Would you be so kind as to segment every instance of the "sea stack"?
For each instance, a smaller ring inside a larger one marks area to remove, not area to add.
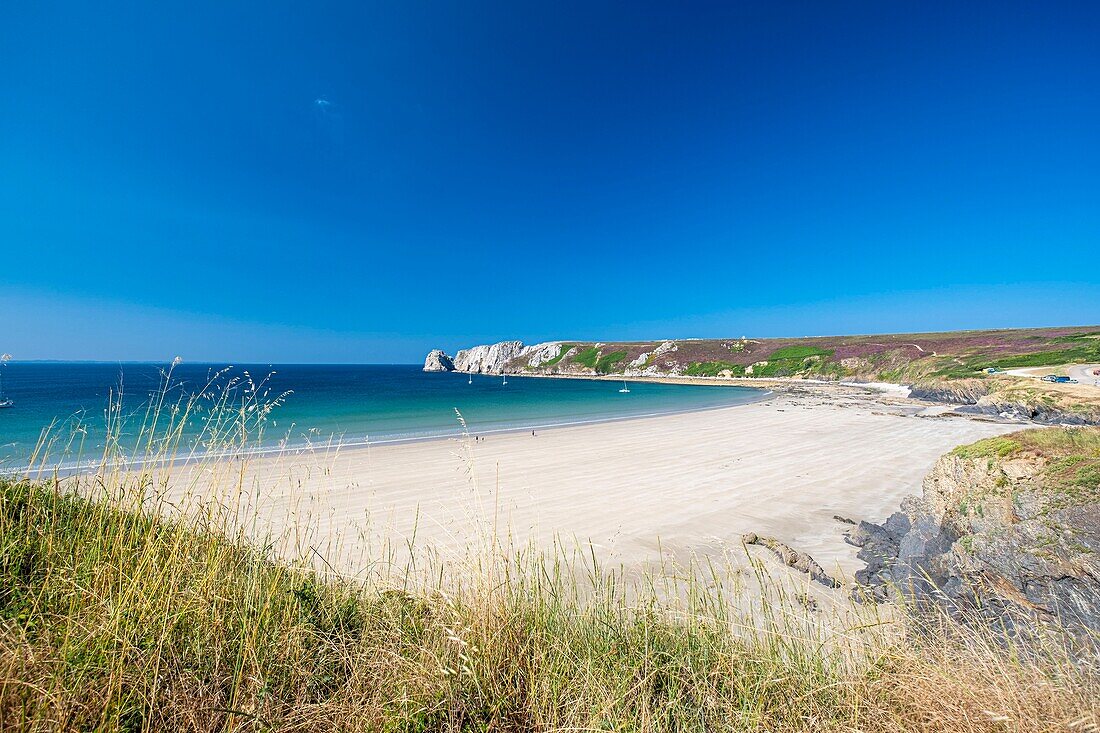
[[[452,358],[443,351],[438,349],[434,349],[427,355],[423,369],[426,372],[447,372],[454,371],[455,367]]]

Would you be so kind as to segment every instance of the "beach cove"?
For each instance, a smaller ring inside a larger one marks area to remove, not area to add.
[[[260,533],[296,532],[288,551],[320,554],[354,575],[386,549],[421,547],[458,558],[490,533],[515,545],[581,547],[603,563],[633,567],[744,555],[740,535],[751,532],[773,537],[813,556],[827,571],[848,576],[861,566],[834,516],[879,521],[896,509],[903,496],[920,493],[921,481],[938,457],[958,445],[1019,429],[1019,425],[947,416],[927,404],[859,388],[809,385],[767,395],[763,401],[730,407],[561,428],[297,453],[177,469],[173,477],[174,492],[203,494],[206,486],[238,483]]]

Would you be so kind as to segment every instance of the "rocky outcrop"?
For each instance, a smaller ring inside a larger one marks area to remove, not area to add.
[[[913,384],[910,388],[910,397],[921,400],[944,403],[966,405],[973,405],[988,394],[989,390],[987,383],[978,380],[955,380],[949,381]]]
[[[994,393],[982,397],[973,404],[961,407],[957,411],[966,414],[981,414],[1034,422],[1049,425],[1100,425],[1100,415],[1095,412],[1077,412],[1044,402],[1041,398],[1023,399]]]
[[[1100,411],[1085,406],[1079,411],[1072,410],[1071,403],[1060,403],[1041,391],[1018,388],[1018,383],[1000,381],[968,379],[916,384],[910,388],[910,397],[927,401],[960,405],[956,411],[963,414],[980,415],[1026,421],[1049,425],[1100,425]]]
[[[848,534],[848,542],[860,547],[859,556],[868,565],[855,576],[861,587],[857,593],[878,600],[902,597],[914,608],[942,607],[965,619],[991,619],[1011,632],[1035,628],[1035,623],[1054,623],[1082,637],[1100,630],[1100,430],[1051,428],[1024,432],[958,449],[940,459],[924,481],[922,496],[905,499],[900,510],[881,525],[862,522]]]
[[[426,358],[423,371],[428,372],[445,372],[454,371],[455,366],[451,357],[441,350],[437,349],[431,351]]]

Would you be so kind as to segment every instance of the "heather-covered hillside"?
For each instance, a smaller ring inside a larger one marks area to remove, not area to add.
[[[784,378],[902,383],[913,387],[914,396],[968,405],[979,411],[1051,423],[1100,424],[1100,390],[1082,385],[1057,385],[1003,374],[1006,369],[1100,363],[1100,326],[770,339],[738,338],[596,343],[575,341],[549,342],[527,346],[517,340],[459,350],[453,359],[441,351],[433,351],[425,362],[425,370],[590,377],[656,378],[673,377],[780,379]]]
[[[1031,329],[769,339],[742,338],[599,343],[566,341],[527,346],[515,341],[461,350],[453,360],[457,371],[561,374],[582,376],[620,374],[625,376],[802,377],[913,382],[981,378],[987,370],[1100,361],[1100,326]]]

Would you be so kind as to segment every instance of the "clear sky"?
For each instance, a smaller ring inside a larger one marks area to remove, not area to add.
[[[302,361],[413,362],[431,347],[455,348],[482,341],[792,335],[1100,323],[1100,2],[924,2],[521,3],[513,2],[37,2],[8,2],[0,15],[0,349],[22,358]]]

